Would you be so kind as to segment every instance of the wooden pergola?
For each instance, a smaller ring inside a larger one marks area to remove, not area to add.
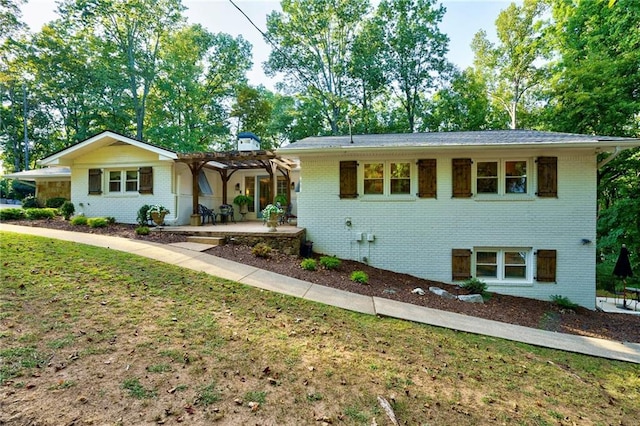
[[[212,169],[218,172],[221,178],[223,186],[222,199],[223,204],[228,204],[227,200],[228,190],[227,185],[232,175],[239,170],[264,169],[269,175],[270,185],[275,195],[276,191],[276,176],[279,171],[286,178],[287,198],[287,205],[291,202],[290,186],[291,182],[291,171],[296,165],[293,161],[278,156],[270,151],[261,150],[257,151],[204,152],[179,154],[176,162],[184,163],[190,168],[192,175],[192,191],[193,195],[192,206],[192,214],[198,214],[199,192],[198,181],[199,173],[203,168]]]

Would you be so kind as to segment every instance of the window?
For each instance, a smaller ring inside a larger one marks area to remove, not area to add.
[[[97,195],[102,194],[102,169],[89,169],[88,184],[88,193],[91,195]]]
[[[510,248],[498,249],[484,248],[475,250],[475,277],[482,280],[493,281],[530,281],[532,278],[531,261],[531,249]]]
[[[384,163],[369,163],[364,165],[364,194],[383,194],[384,188]]]
[[[121,193],[138,192],[138,170],[111,170],[108,175],[109,179],[108,186],[110,193]]]
[[[527,183],[527,160],[502,160],[500,161],[478,161],[476,167],[476,190],[478,194],[524,194],[528,192]]]
[[[363,191],[365,195],[405,195],[410,194],[411,184],[411,163],[407,162],[379,162],[375,163],[365,163],[363,171]]]

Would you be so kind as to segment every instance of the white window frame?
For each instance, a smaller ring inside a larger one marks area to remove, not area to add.
[[[381,160],[361,161],[362,167],[359,167],[358,185],[359,185],[358,191],[363,199],[385,199],[416,198],[411,194],[415,193],[414,182],[416,178],[417,172],[415,165],[411,160],[407,159],[408,160]],[[383,164],[383,190],[381,194],[365,194],[365,187],[364,183],[365,179],[365,172],[366,164]],[[391,164],[409,164],[409,189],[407,193],[391,194]]]
[[[474,159],[473,164],[473,192],[476,196],[481,198],[483,197],[487,198],[499,196],[502,197],[513,197],[517,198],[524,197],[528,198],[532,196],[532,190],[533,186],[532,177],[532,160],[528,158],[488,158],[484,159]],[[497,174],[498,184],[496,193],[480,193],[478,190],[478,164],[485,162],[493,162],[497,163]],[[509,162],[525,162],[527,171],[525,175],[526,183],[524,192],[507,192],[507,186],[506,165]]]
[[[119,195],[138,194],[140,186],[140,177],[138,168],[129,168],[125,169],[109,169],[104,173],[106,181],[107,195]],[[111,173],[120,173],[120,191],[111,191]],[[135,190],[127,190],[127,184],[134,181],[127,178],[127,172],[133,172],[136,174],[135,185]]]
[[[472,266],[473,276],[492,285],[528,285],[533,284],[534,269],[533,254],[533,249],[530,247],[477,247],[473,249]],[[525,261],[525,278],[506,277],[505,269],[507,265],[506,262],[505,254],[515,252],[522,253]],[[478,259],[478,253],[482,252],[491,252],[496,253],[497,269],[496,277],[488,277],[478,276],[477,272],[477,268],[479,264]]]

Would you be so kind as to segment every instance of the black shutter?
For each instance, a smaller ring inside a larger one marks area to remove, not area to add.
[[[539,282],[556,282],[556,260],[557,254],[556,250],[537,250],[536,280]]]
[[[458,281],[465,280],[471,278],[471,256],[472,252],[468,249],[452,249],[452,281]]]
[[[340,161],[340,198],[358,198],[357,189],[357,167],[358,165],[356,161]]]
[[[540,197],[557,197],[557,157],[538,157],[537,161],[538,183],[538,188],[537,195]]]
[[[138,172],[139,174],[139,194],[153,194],[153,167],[141,167]]]
[[[437,159],[422,159],[418,161],[418,192],[417,196],[421,198],[436,198],[437,194]]]
[[[88,193],[91,195],[97,195],[102,194],[102,169],[89,169],[88,174]]]
[[[472,160],[464,158],[462,159],[452,159],[452,170],[453,180],[452,184],[453,198],[469,198],[472,196],[471,189],[471,170]]]

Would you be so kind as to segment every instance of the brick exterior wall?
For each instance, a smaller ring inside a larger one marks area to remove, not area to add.
[[[373,266],[445,282],[452,281],[451,249],[471,249],[482,247],[519,247],[531,250],[546,249],[557,251],[556,283],[540,283],[536,281],[490,284],[489,291],[547,300],[553,295],[564,295],[574,302],[591,309],[595,309],[596,159],[592,153],[582,152],[520,150],[516,152],[500,151],[452,152],[447,155],[426,152],[391,156],[373,152],[350,156],[301,157],[302,189],[298,196],[298,226],[306,228],[308,240],[313,241],[315,252],[366,262]],[[474,161],[502,159],[528,159],[529,195],[452,198],[452,158],[470,158]],[[362,195],[362,162],[377,161],[411,161],[412,190],[409,196],[375,197]],[[539,156],[558,156],[558,198],[535,197],[536,183],[535,159]],[[415,197],[417,190],[416,161],[422,158],[437,158],[437,199],[423,199]],[[359,163],[359,197],[355,199],[339,199],[339,162],[356,159]],[[359,233],[365,233],[364,241],[356,241]],[[371,243],[367,241],[366,233],[375,237]],[[591,244],[583,244],[583,239],[590,240]],[[532,266],[535,275],[535,255]]]

